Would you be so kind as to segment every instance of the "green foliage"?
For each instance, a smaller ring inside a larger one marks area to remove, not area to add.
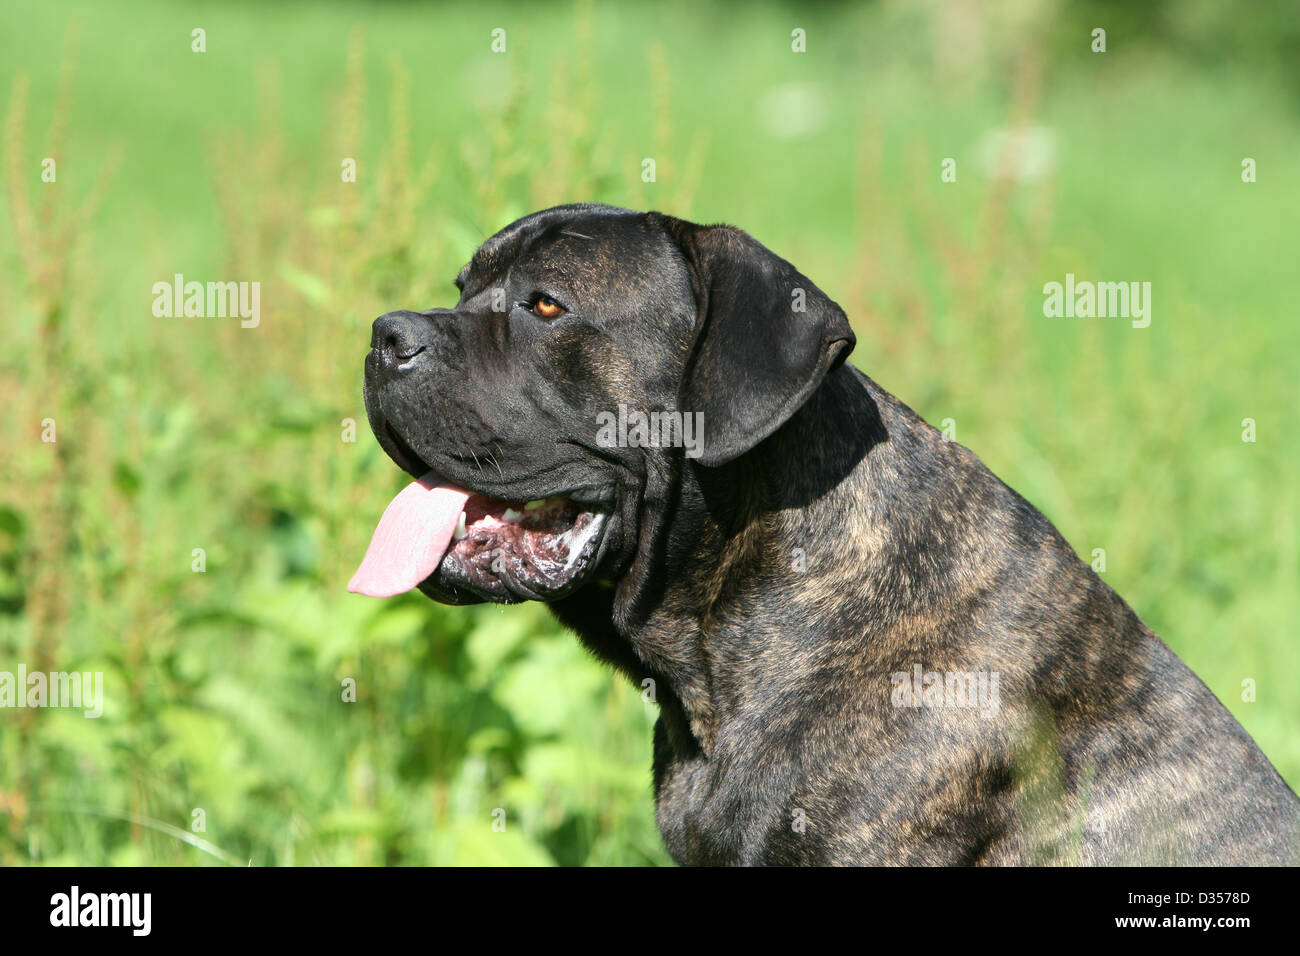
[[[447,609],[416,596],[380,602],[344,593],[379,513],[404,480],[367,434],[359,386],[370,320],[391,308],[449,303],[453,275],[478,242],[521,213],[561,201],[596,200],[739,224],[801,267],[846,308],[860,336],[854,362],[932,421],[954,419],[957,437],[1052,518],[1083,556],[1105,547],[1108,579],[1234,711],[1293,785],[1300,783],[1296,486],[1300,454],[1285,432],[1298,378],[1293,229],[1300,199],[1283,171],[1300,142],[1279,75],[1295,24],[1233,32],[1202,5],[1156,5],[1151,16],[1115,11],[1106,55],[1087,52],[1089,22],[1053,2],[995,5],[955,32],[922,5],[854,5],[803,10],[695,6],[485,5],[458,11],[401,4],[178,5],[139,0],[120,5],[57,3],[0,10],[0,78],[8,91],[0,263],[6,347],[0,363],[0,666],[104,672],[105,714],[93,721],[72,710],[0,710],[0,864],[665,864],[652,818],[649,747],[655,708],[590,657],[538,607]],[[1043,318],[1041,286],[1065,274],[1155,283],[1153,325]],[[173,277],[261,281],[263,321],[153,318],[150,288]],[[1050,130],[1056,146],[1045,177],[1020,181],[983,176],[977,154],[990,128],[1033,124]],[[507,28],[508,54],[491,54],[489,30]],[[958,182],[939,182],[940,158],[957,158]],[[1242,157],[1259,161],[1259,182],[1240,182]],[[808,30],[808,53],[790,52],[792,27]],[[58,159],[57,184],[40,182],[44,156]],[[207,29],[208,53],[190,52],[194,27]],[[341,182],[340,162],[357,159],[358,182]],[[642,158],[657,159],[657,182],[641,182]],[[1239,439],[1245,417],[1258,421],[1258,442]],[[1258,682],[1257,702],[1241,701],[1245,678]],[[57,442],[41,441],[43,419],[55,420]],[[1214,75],[1197,67],[1212,40]]]

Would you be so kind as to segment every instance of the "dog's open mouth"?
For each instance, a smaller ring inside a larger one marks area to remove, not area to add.
[[[479,592],[492,593],[497,585],[532,598],[549,599],[565,591],[595,555],[607,516],[606,512],[585,510],[568,499],[555,497],[523,503],[508,503],[473,494],[467,501],[453,535],[453,541],[437,572],[451,582],[463,582]]]
[[[443,482],[431,471],[399,493],[385,510],[360,566],[348,586],[349,591],[384,598],[409,591],[436,574],[437,583],[470,590],[490,599],[552,599],[567,592],[596,554],[608,515],[605,510],[591,510],[559,496],[525,502],[507,502],[472,493]]]

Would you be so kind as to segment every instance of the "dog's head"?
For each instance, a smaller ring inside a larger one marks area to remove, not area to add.
[[[850,351],[855,340],[842,311],[797,270],[739,230],[726,226],[699,226],[662,215],[587,204],[551,208],[516,221],[484,243],[455,280],[461,294],[455,308],[391,312],[375,321],[365,368],[365,399],[371,427],[385,451],[417,480],[390,504],[350,589],[382,597],[418,587],[435,600],[458,604],[484,601],[557,600],[598,579],[615,580],[634,558],[647,509],[665,508],[654,492],[676,468],[723,466],[744,454],[785,423]]]

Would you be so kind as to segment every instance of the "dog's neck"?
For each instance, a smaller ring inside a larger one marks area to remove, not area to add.
[[[671,745],[679,753],[696,747],[709,754],[722,718],[751,703],[741,698],[768,667],[774,687],[811,666],[816,653],[816,617],[820,591],[828,607],[840,595],[833,576],[822,571],[841,566],[846,556],[822,554],[824,543],[839,540],[870,542],[872,536],[832,534],[829,524],[859,523],[864,519],[849,476],[887,436],[880,412],[861,374],[846,366],[831,375],[805,406],[764,442],[737,460],[718,468],[702,468],[685,459],[673,473],[652,477],[647,497],[676,503],[672,511],[648,511],[640,536],[640,552],[615,592],[576,597],[553,608],[562,621],[576,629],[590,648],[629,676],[641,689],[653,686]],[[769,622],[791,618],[807,620],[807,632],[773,631]],[[779,609],[768,605],[786,595],[798,594],[806,607]],[[731,678],[743,670],[745,684]]]

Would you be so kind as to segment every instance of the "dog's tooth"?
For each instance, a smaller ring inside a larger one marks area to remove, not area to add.
[[[532,511],[544,507],[546,504],[546,499],[536,499],[526,503],[524,507],[524,511]]]
[[[522,517],[522,513],[511,508],[507,508],[503,515],[503,520],[508,521],[516,521]]]
[[[458,541],[466,537],[467,533],[466,519],[463,510],[459,517],[455,531],[453,533],[453,539]]]

